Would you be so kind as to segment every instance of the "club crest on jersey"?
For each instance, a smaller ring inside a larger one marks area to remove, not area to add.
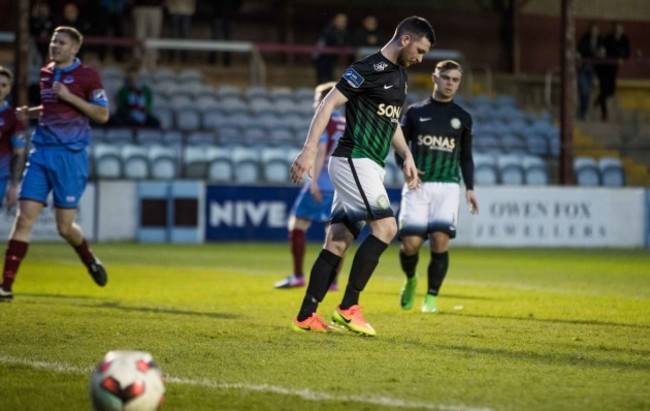
[[[377,199],[377,206],[381,209],[388,209],[390,206],[390,202],[388,198],[384,195],[380,195]]]
[[[374,70],[380,72],[380,71],[384,71],[388,66],[389,65],[385,62],[380,62],[373,65]]]
[[[63,81],[64,84],[72,84],[74,82],[74,78],[72,76],[68,76],[64,78]]]
[[[457,118],[452,118],[450,122],[451,127],[455,129],[459,129],[461,126],[461,121]]]
[[[93,100],[98,101],[108,100],[107,99],[105,90],[101,89],[99,89],[93,91]]]
[[[358,72],[352,68],[348,68],[345,72],[343,76],[343,77],[348,83],[348,84],[354,88],[359,88],[361,85],[365,80]]]

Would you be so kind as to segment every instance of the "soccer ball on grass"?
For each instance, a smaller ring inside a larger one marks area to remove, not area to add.
[[[153,360],[151,354],[140,351],[111,351],[106,354],[101,362],[93,372],[90,382],[90,394],[93,407],[96,411],[152,411],[160,409],[164,398],[165,389],[161,370]]]

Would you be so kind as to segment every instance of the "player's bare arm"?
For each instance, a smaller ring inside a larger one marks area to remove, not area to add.
[[[318,106],[308,132],[308,136],[302,149],[294,161],[291,167],[291,174],[293,183],[302,183],[305,172],[311,176],[311,170],[313,166],[319,140],[327,125],[333,111],[347,101],[347,98],[334,87]]]
[[[318,184],[318,176],[320,172],[324,165],[325,159],[327,156],[327,143],[319,143],[313,170],[311,175],[315,177],[311,180],[310,187],[310,191],[314,200],[318,203],[322,203],[322,196],[320,188]]]
[[[102,124],[106,123],[109,118],[109,111],[108,107],[99,106],[99,105],[91,103],[71,93],[67,87],[62,82],[55,82],[52,87],[59,99],[60,99],[72,105],[88,117],[94,122]]]
[[[6,193],[5,201],[6,209],[11,210],[17,203],[17,198],[18,186],[21,180],[25,164],[26,149],[22,148],[14,148],[11,160],[10,168],[11,172],[11,178]]]
[[[16,113],[17,119],[22,122],[25,122],[30,119],[38,118],[42,111],[42,105],[30,107],[25,105],[26,106],[16,107]]]
[[[409,149],[404,136],[401,126],[398,125],[392,140],[392,145],[397,153],[404,161],[402,167],[408,188],[413,189],[417,188],[420,184],[419,174],[414,161],[412,154]]]

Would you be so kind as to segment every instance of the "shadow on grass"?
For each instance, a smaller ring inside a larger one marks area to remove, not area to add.
[[[471,354],[496,357],[511,360],[528,361],[532,361],[554,365],[574,366],[584,368],[615,368],[627,371],[646,371],[650,365],[647,361],[627,361],[623,360],[596,358],[591,355],[598,355],[599,351],[586,354],[556,353],[541,353],[526,351],[514,351],[506,349],[496,348],[481,348],[468,346],[435,344],[423,344],[428,346],[424,349],[444,349],[459,352],[465,355]],[[424,345],[418,342],[411,342],[415,345]]]
[[[452,299],[464,300],[468,300],[495,301],[500,299],[498,298],[488,297],[484,296],[472,295],[448,294],[444,294],[445,298]],[[373,291],[372,294],[377,295],[387,296],[393,298],[399,299],[399,294],[400,290],[397,290],[397,292],[384,292],[380,291],[380,292]]]
[[[111,309],[129,312],[136,312],[158,314],[180,315],[189,316],[195,316],[220,319],[239,319],[241,316],[229,313],[213,313],[174,309],[175,308],[165,308],[147,307],[127,306],[117,302],[98,302],[97,297],[87,296],[56,294],[21,294],[21,296],[30,297],[36,299],[58,299],[67,300],[71,304],[79,307],[92,308]],[[97,301],[96,303],[75,303],[74,300],[93,301]]]
[[[553,319],[551,318],[537,318],[531,315],[527,317],[503,316],[459,313],[453,312],[440,312],[439,315],[447,315],[454,316],[475,318],[494,319],[538,322],[558,324],[579,325],[588,325],[612,327],[620,327],[644,329],[650,329],[650,325],[637,324],[621,323],[608,321],[590,320]]]
[[[119,303],[109,302],[97,304],[78,304],[78,306],[94,308],[112,309],[129,312],[137,312],[157,314],[183,315],[188,316],[195,316],[222,319],[239,319],[241,316],[229,313],[212,313],[184,310],[180,310],[172,308],[160,308],[144,307],[124,306]]]

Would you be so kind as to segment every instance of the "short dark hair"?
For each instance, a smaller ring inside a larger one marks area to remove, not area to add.
[[[395,32],[394,38],[398,38],[405,34],[409,34],[418,38],[426,37],[430,42],[432,47],[435,44],[436,38],[434,30],[430,23],[424,18],[417,16],[411,16],[401,21],[398,25]]]
[[[71,37],[73,41],[75,41],[80,47],[83,41],[83,36],[76,28],[69,26],[59,26],[54,29],[53,35],[54,34],[58,33],[62,33],[66,34]]]
[[[462,74],[462,67],[458,62],[451,60],[442,60],[437,63],[435,67],[435,71],[441,73],[450,70],[457,70],[461,72]]]
[[[13,81],[13,75],[12,71],[7,68],[3,66],[0,66],[0,75],[6,76],[9,80],[10,83],[14,82]]]

